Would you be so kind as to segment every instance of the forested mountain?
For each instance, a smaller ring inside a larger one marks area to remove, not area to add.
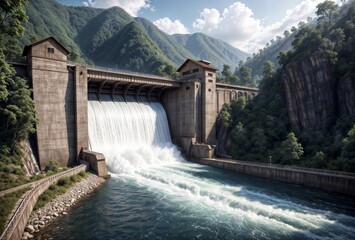
[[[355,171],[355,42],[355,1],[351,0],[340,9],[333,1],[325,1],[317,6],[317,13],[318,17],[316,26],[302,25],[295,34],[292,43],[292,50],[280,52],[279,57],[280,67],[276,70],[271,61],[263,62],[263,78],[260,83],[259,94],[251,101],[246,103],[245,99],[241,98],[224,107],[219,116],[219,142],[226,143],[227,146],[218,146],[218,151],[229,154],[236,159],[266,162],[272,161],[274,163],[347,171]]]
[[[108,40],[116,35],[122,29],[127,25],[135,20],[127,13],[120,8],[116,7],[111,8],[106,10],[97,15],[88,21],[83,28],[79,30],[77,35],[75,39],[76,42],[81,48],[86,55],[95,60],[95,51],[101,46]]]
[[[270,61],[277,67],[279,67],[278,58],[279,52],[284,51],[288,51],[292,49],[292,44],[291,44],[294,39],[295,33],[292,34],[279,40],[278,40],[260,52],[256,54],[251,58],[250,58],[245,62],[244,66],[250,68],[252,71],[252,78],[261,79],[263,74],[263,65],[265,61]]]
[[[25,25],[25,34],[17,40],[9,39],[13,46],[7,53],[9,59],[18,58],[24,45],[28,44],[38,39],[54,35],[70,49],[71,53],[68,59],[78,62],[108,66],[151,73],[156,72],[156,68],[168,64],[178,67],[187,58],[206,59],[214,63],[220,69],[224,63],[234,66],[241,60],[245,60],[248,54],[239,50],[224,42],[202,34],[186,35],[189,40],[187,44],[183,44],[174,37],[167,35],[146,19],[132,17],[122,9],[118,7],[107,9],[100,9],[88,7],[74,7],[64,6],[53,0],[29,0],[26,10],[29,20]]]
[[[309,26],[315,28],[317,24],[315,19],[308,17],[307,22],[302,21],[298,23],[297,27],[295,26],[291,27],[291,29],[284,31],[283,36],[276,36],[276,38],[271,40],[267,43],[265,47],[260,49],[256,52],[252,54],[252,57],[248,57],[247,60],[242,63],[241,66],[250,69],[251,75],[252,80],[249,82],[259,83],[263,76],[263,65],[265,61],[271,61],[276,68],[279,68],[280,66],[278,57],[280,52],[293,50],[292,42],[294,41],[295,36],[302,27]],[[240,67],[239,65],[234,73],[236,76],[241,77],[240,71]]]
[[[142,72],[149,72],[156,69],[165,63],[169,61],[162,52],[145,33],[136,22],[131,22],[122,28],[123,29],[110,38],[94,51],[93,53],[95,61],[98,65],[103,65],[111,67],[117,67]]]
[[[171,36],[178,42],[186,49],[198,58],[203,59],[210,61],[215,64],[222,70],[223,64],[227,64],[234,68],[238,65],[239,61],[244,60],[251,55],[247,53],[235,48],[229,44],[220,40],[213,38],[201,33],[196,33],[194,34],[176,34]]]
[[[195,58],[199,56],[195,56],[190,52],[188,51],[172,37],[166,34],[158,28],[152,23],[146,19],[137,17],[139,18],[135,18],[136,21],[144,30],[150,37],[153,41],[161,50],[167,58],[168,58],[177,66],[184,62],[187,58]]]

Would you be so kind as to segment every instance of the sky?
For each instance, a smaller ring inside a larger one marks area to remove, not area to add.
[[[223,40],[229,43],[235,47],[250,53],[256,52],[277,36],[283,36],[284,30],[290,30],[292,26],[296,26],[301,21],[307,22],[308,17],[315,18],[316,6],[325,0],[215,0],[56,0],[65,5],[86,6],[100,8],[107,8],[115,6],[121,7],[134,17],[143,17],[151,21],[160,29],[168,34],[174,34],[179,33],[183,34],[201,32],[215,38]],[[339,5],[341,0],[335,0]]]

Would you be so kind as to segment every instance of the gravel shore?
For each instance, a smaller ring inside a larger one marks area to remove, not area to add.
[[[48,203],[42,208],[32,212],[29,219],[22,237],[23,240],[32,239],[34,233],[38,233],[43,228],[49,225],[52,220],[63,215],[67,215],[70,207],[74,206],[81,198],[87,195],[93,191],[103,183],[105,182],[105,180],[93,174],[89,173],[89,176],[83,180],[77,183],[73,186],[67,190],[67,192]]]

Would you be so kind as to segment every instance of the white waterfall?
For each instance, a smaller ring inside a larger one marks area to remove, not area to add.
[[[102,95],[100,101],[98,101],[95,94],[89,96],[88,108],[89,122],[89,138],[91,150],[103,153],[106,157],[109,170],[114,173],[127,173],[154,165],[166,164],[173,161],[182,160],[179,152],[171,142],[168,123],[165,111],[160,103],[143,101],[138,102],[132,97],[127,97],[127,102],[120,96],[115,96],[112,102],[110,95]]]

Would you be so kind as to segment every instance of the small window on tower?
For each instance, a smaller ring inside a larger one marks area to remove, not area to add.
[[[209,92],[211,92],[211,89],[208,89]]]
[[[54,53],[54,48],[48,48],[48,53]]]
[[[210,77],[213,77],[213,74],[212,73],[208,73],[209,78]]]
[[[209,79],[208,81],[209,83],[213,83],[213,80]]]

